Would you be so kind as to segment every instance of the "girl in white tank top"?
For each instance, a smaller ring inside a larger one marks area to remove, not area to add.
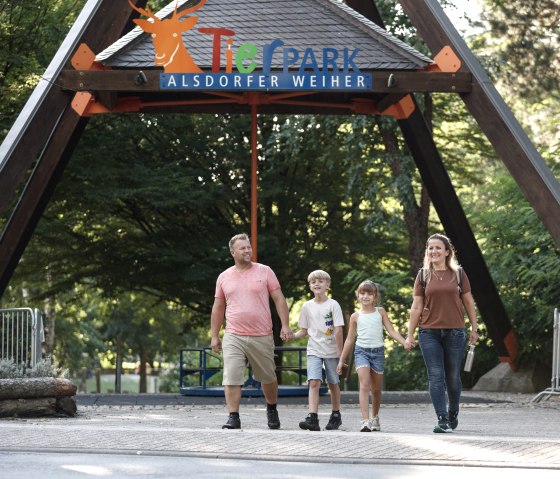
[[[390,336],[405,347],[405,340],[401,334],[395,330],[384,308],[374,306],[379,297],[377,285],[368,279],[359,285],[356,291],[356,295],[361,309],[350,316],[348,335],[344,345],[337,369],[340,375],[346,360],[355,344],[355,359],[359,382],[359,401],[362,418],[360,432],[380,431],[379,413],[381,398],[382,377],[384,368],[384,345],[383,328],[385,328]],[[369,413],[369,395],[371,391],[372,397],[371,417]]]

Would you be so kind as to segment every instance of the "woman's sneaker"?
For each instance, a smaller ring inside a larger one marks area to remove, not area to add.
[[[434,428],[433,432],[436,433],[449,433],[453,432],[453,430],[449,424],[448,418],[444,416],[439,416],[438,419],[438,423]]]
[[[374,416],[370,418],[370,427],[371,431],[379,431],[381,430],[379,416]]]
[[[341,416],[340,412],[333,412],[330,417],[325,429],[328,430],[337,430],[342,424]]]
[[[459,411],[449,411],[449,423],[450,427],[454,430],[458,427],[458,417]]]
[[[363,420],[362,419],[361,424],[360,432],[370,432],[372,431],[371,427],[370,420]]]

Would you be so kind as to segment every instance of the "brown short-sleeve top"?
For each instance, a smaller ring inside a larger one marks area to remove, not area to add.
[[[460,328],[465,328],[465,313],[463,304],[458,291],[457,274],[452,270],[449,269],[437,272],[437,276],[432,274],[424,290],[420,280],[420,275],[417,276],[414,286],[414,296],[424,296],[424,306],[420,318],[419,326],[425,328],[439,328],[443,329]],[[469,280],[465,272],[463,272],[462,285],[462,293],[472,292]]]

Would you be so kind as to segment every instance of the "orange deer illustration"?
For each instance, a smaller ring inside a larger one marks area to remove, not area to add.
[[[148,6],[144,9],[138,8],[128,0],[130,5],[134,10],[147,17],[153,20],[153,22],[143,19],[134,19],[133,21],[146,32],[151,34],[155,51],[155,64],[159,66],[163,66],[165,73],[199,73],[203,71],[197,66],[184,44],[182,38],[182,32],[192,29],[198,20],[198,16],[192,16],[181,22],[179,20],[189,14],[201,8],[206,2],[206,0],[202,0],[196,5],[177,14],[177,3],[172,18],[161,20],[155,16]]]

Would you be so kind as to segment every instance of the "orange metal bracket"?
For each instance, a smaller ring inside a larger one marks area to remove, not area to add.
[[[415,104],[413,99],[411,95],[406,95],[408,96],[403,97],[399,102],[392,105],[381,113],[382,115],[391,116],[398,120],[403,120],[409,118],[415,109]]]
[[[71,59],[71,65],[77,70],[108,70],[111,68],[103,66],[101,63],[95,61],[96,54],[91,50],[87,44],[82,43],[78,48],[74,54]]]
[[[452,73],[456,72],[461,68],[462,64],[460,59],[455,53],[453,49],[449,46],[444,46],[440,51],[434,58],[434,63],[428,66],[424,71],[431,72],[443,72]]]
[[[515,361],[518,354],[517,341],[515,333],[512,328],[504,339],[504,344],[510,356],[500,356],[499,358],[500,362],[504,362],[509,363],[511,370],[515,371],[519,368]]]
[[[77,92],[74,96],[71,105],[74,110],[79,116],[90,117],[97,114],[118,113],[140,112],[142,105],[140,98],[136,97],[132,97],[119,100],[116,107],[114,109],[110,110],[102,104],[96,101],[93,95],[87,92]]]
[[[87,113],[90,106],[93,101],[93,95],[87,92],[77,92],[74,96],[73,101],[72,99],[71,105],[72,109],[80,116],[91,116],[87,114]]]

